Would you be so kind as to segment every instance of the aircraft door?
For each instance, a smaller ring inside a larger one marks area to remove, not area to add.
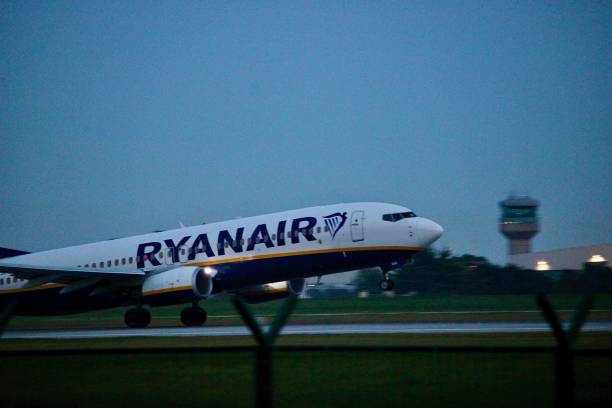
[[[357,211],[353,211],[351,215],[351,236],[353,242],[364,241],[364,230],[363,226],[364,212],[362,209]]]
[[[189,247],[182,246],[178,248],[168,248],[165,253],[166,261],[166,265],[172,265],[175,263],[174,260],[175,256],[178,260],[178,263],[184,263],[188,261],[189,251]],[[174,253],[174,257],[172,256]]]
[[[174,248],[168,248],[165,253],[166,263],[168,265],[173,265],[174,263],[173,258]]]
[[[182,263],[188,262],[189,248],[185,246],[182,246],[177,249],[178,253],[179,262]]]

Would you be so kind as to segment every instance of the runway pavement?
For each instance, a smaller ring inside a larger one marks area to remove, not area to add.
[[[549,327],[543,322],[484,322],[482,323],[403,323],[381,324],[339,324],[289,325],[283,329],[282,334],[287,335],[347,334],[434,334],[471,333],[521,333],[550,331]],[[150,337],[186,337],[209,336],[245,336],[250,334],[247,328],[243,326],[205,326],[196,328],[181,327],[171,328],[158,328],[134,329],[127,328],[111,329],[77,330],[41,330],[7,331],[2,335],[0,339],[68,339],[101,338]],[[589,322],[584,326],[583,331],[595,331],[612,332],[612,321]]]

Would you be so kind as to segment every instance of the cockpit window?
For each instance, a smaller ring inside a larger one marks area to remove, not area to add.
[[[413,218],[418,216],[413,212],[405,212],[401,213],[383,214],[383,220],[391,222],[395,222],[405,218]]]

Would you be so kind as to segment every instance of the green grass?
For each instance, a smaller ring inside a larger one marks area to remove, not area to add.
[[[509,295],[507,296],[458,296],[442,297],[420,296],[388,298],[384,297],[328,299],[314,299],[300,300],[289,323],[396,322],[419,321],[435,321],[542,320],[541,315],[535,304],[533,295]],[[25,316],[14,316],[7,329],[17,329],[123,327],[123,314],[126,308],[116,308],[101,311],[64,316],[29,317]],[[209,313],[209,325],[220,325],[241,324],[241,321],[231,303],[225,296],[200,302]],[[166,307],[152,308],[152,326],[180,326],[179,316],[184,304]],[[612,294],[603,294],[596,297],[593,309],[605,310],[592,312],[591,319],[612,319]],[[558,295],[551,297],[557,309],[573,310],[578,302],[578,295]],[[275,301],[252,306],[256,314],[265,318],[273,316],[282,301]],[[562,318],[570,317],[570,312],[561,312]],[[484,311],[493,313],[473,313]]]
[[[335,335],[287,335],[279,337],[277,344],[282,345],[407,345],[421,346],[425,345],[480,346],[511,346],[518,347],[541,346],[555,346],[555,341],[552,333],[508,333],[476,334],[454,333],[452,334],[357,334]],[[115,338],[85,339],[66,339],[0,340],[0,350],[39,350],[62,349],[113,348],[133,348],[137,349],[175,347],[255,346],[255,340],[249,336],[225,336],[221,337],[137,337]],[[576,345],[577,349],[599,349],[612,347],[612,333],[587,332],[581,334]]]
[[[332,407],[410,406],[418,402],[418,406],[553,406],[554,360],[552,355],[514,352],[508,353],[341,352],[298,352],[278,351],[274,354],[275,406],[296,408],[313,406]],[[171,354],[161,353],[137,353],[124,355],[2,356],[0,367],[0,406],[79,406],[98,407],[121,406],[185,406],[230,407],[253,406],[254,390],[254,355],[250,351]],[[280,336],[278,344],[283,345],[438,345],[471,346],[553,346],[555,341],[549,333],[505,333],[501,334],[427,334],[311,335]],[[245,336],[230,337],[81,339],[69,340],[1,340],[1,350],[111,348],[152,348],[203,346],[237,346],[254,345],[253,339]],[[576,362],[576,393],[579,406],[609,406],[612,401],[612,357],[577,357]],[[609,348],[612,344],[612,333],[586,333],[579,335],[578,349]]]
[[[553,406],[554,356],[545,354],[511,353],[331,352],[296,352],[278,351],[274,354],[275,406],[303,407],[444,406]],[[123,406],[179,406],[233,407],[254,406],[254,355],[250,352],[230,351],[218,353],[137,353],[124,355],[2,356],[0,367],[0,406],[81,406],[96,407]],[[314,300],[300,301],[290,322],[378,321],[433,320],[431,312],[441,312],[445,321],[460,318],[484,320],[488,316],[470,313],[476,311],[494,311],[493,319],[504,320],[525,316],[541,320],[539,312],[524,312],[535,309],[532,296],[475,296],[471,297],[414,297]],[[471,346],[553,346],[555,341],[550,333],[509,333],[505,334],[425,334],[313,335],[280,336],[279,345],[440,345]],[[230,337],[77,339],[73,340],[0,340],[0,350],[111,348],[132,348],[136,349],[201,346],[209,347],[255,345],[252,337]],[[576,395],[579,406],[612,406],[612,357],[579,357],[575,359],[576,375]],[[54,317],[17,317],[11,323],[11,328],[88,327],[122,326],[122,308],[78,315]],[[212,324],[239,324],[240,320],[228,299],[212,299],[203,303],[209,312]],[[609,348],[612,344],[612,333],[581,333],[577,345],[578,349]],[[154,325],[178,325],[178,315],[183,305],[153,309]],[[555,296],[553,300],[556,309],[574,309],[578,296]],[[272,316],[280,305],[279,301],[252,307],[259,316]],[[596,297],[594,308],[612,310],[612,295]]]
[[[554,365],[553,355],[516,353],[494,354],[441,353],[277,352],[274,356],[275,404],[281,407],[312,407],[433,406],[488,406],[505,407],[528,406],[551,406],[553,401]],[[230,407],[253,406],[254,372],[252,352],[224,352],[220,353],[157,354],[138,354],[113,357],[99,355],[71,356],[3,357],[0,372],[2,383],[0,406],[79,406],[98,407],[121,406],[185,406]],[[610,388],[612,357],[582,357],[576,360],[577,395],[579,406],[608,406],[612,399]]]

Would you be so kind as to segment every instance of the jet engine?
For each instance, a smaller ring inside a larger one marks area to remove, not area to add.
[[[152,275],[146,277],[142,285],[142,295],[146,303],[154,305],[159,305],[168,303],[187,302],[206,298],[211,295],[213,288],[213,279],[215,271],[207,267],[180,267]]]
[[[260,285],[252,286],[234,292],[240,295],[249,303],[258,303],[285,298],[291,293],[298,295],[302,293],[305,287],[305,279],[303,278],[286,281],[277,282]]]

